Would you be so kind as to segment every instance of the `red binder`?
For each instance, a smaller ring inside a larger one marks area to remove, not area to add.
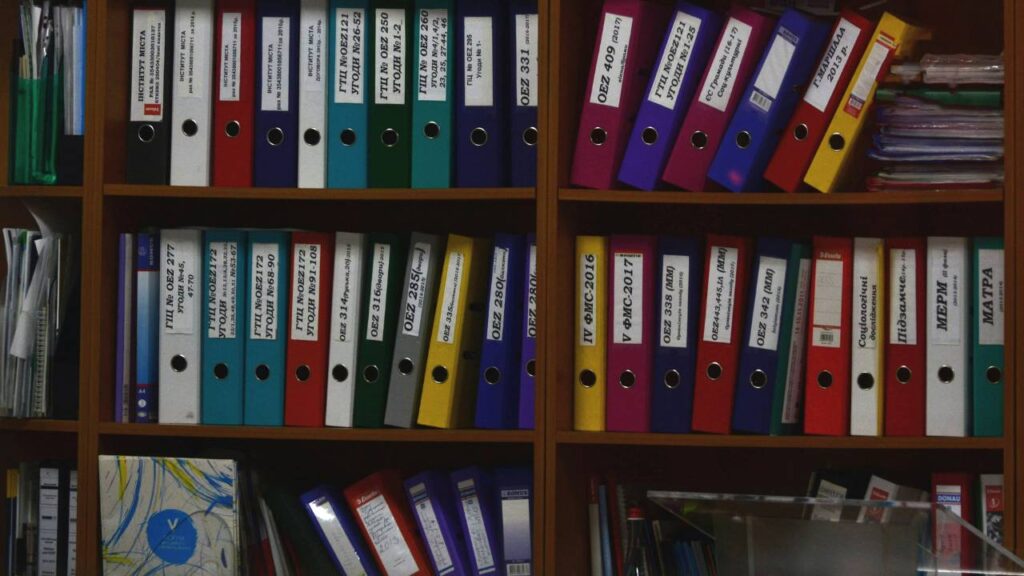
[[[886,241],[888,268],[888,299],[886,308],[889,314],[888,343],[885,352],[885,436],[924,436],[926,415],[926,314],[925,309],[926,291],[926,240],[922,238],[891,238]]]
[[[735,4],[728,13],[729,19],[723,27],[714,52],[686,115],[663,174],[663,180],[687,190],[704,191],[707,172],[730,120],[766,46],[774,27],[774,19]]]
[[[580,120],[570,180],[574,185],[600,189],[613,188],[638,105],[647,83],[647,77],[653,65],[664,30],[668,23],[671,5],[642,0],[605,0],[599,24]]]
[[[709,235],[707,241],[700,327],[701,332],[697,350],[697,373],[695,379],[692,426],[694,431],[726,434],[730,432],[736,378],[743,331],[747,277],[751,250],[751,239],[742,237]]]
[[[765,179],[789,192],[796,192],[800,186],[833,115],[871,37],[874,24],[852,10],[844,9],[834,26],[830,40],[807,89],[785,131],[764,175]]]
[[[289,323],[287,330],[285,424],[291,426],[324,427],[326,397],[326,371],[330,323],[329,315],[333,261],[333,234],[309,232],[292,232],[291,270],[289,290]]]
[[[951,573],[960,568],[973,568],[975,551],[974,537],[953,518],[937,513],[933,519],[933,549],[937,562],[937,568],[948,570],[952,569]],[[932,473],[932,503],[944,505],[966,522],[971,523],[975,521],[974,506],[973,479],[971,475],[963,473]]]
[[[416,535],[416,529],[403,495],[401,479],[396,471],[384,470],[373,474],[346,488],[343,494],[382,574],[402,573],[412,576],[428,576],[431,572],[423,548]],[[382,547],[388,552],[386,559],[382,559],[380,553]]]
[[[804,430],[806,434],[840,436],[849,434],[851,362],[852,263],[853,243],[851,238],[814,237],[810,300],[808,319],[808,335]]]
[[[215,47],[217,51],[213,92],[214,103],[213,107],[212,186],[248,187],[252,186],[255,59],[255,15],[254,0],[218,0],[215,25]]]
[[[653,236],[611,236],[610,243],[607,343],[606,426],[607,431],[634,432],[650,431],[651,372],[653,359],[653,322],[656,240]]]

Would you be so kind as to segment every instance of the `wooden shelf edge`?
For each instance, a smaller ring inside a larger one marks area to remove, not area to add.
[[[531,200],[536,198],[536,188],[455,188],[433,189],[314,189],[292,188],[258,188],[147,186],[120,184],[108,184],[104,186],[104,195],[116,197],[173,198],[279,200],[340,200],[383,201],[427,201],[450,200],[476,201]]]
[[[0,418],[0,431],[30,432],[73,433],[78,433],[78,420],[27,419],[22,419]]]
[[[0,197],[5,198],[18,198],[22,199],[45,198],[82,198],[84,195],[84,187],[80,186],[48,186],[26,185],[9,185],[7,186],[0,186]]]
[[[558,197],[560,201],[574,202],[649,204],[747,205],[789,205],[812,206],[858,205],[970,204],[1003,202],[1005,192],[1001,189],[956,190],[950,191],[875,192],[835,193],[831,194],[803,193],[796,194],[778,193],[755,193],[654,191],[566,189],[559,189]]]
[[[136,424],[107,423],[99,424],[99,435],[114,436],[186,437],[217,439],[222,438],[293,441],[385,442],[418,443],[482,443],[505,444],[529,444],[535,441],[535,432],[531,430],[476,430],[390,429],[318,428],[238,426]]]
[[[771,449],[849,449],[882,450],[1002,450],[1008,446],[1003,438],[949,438],[927,437],[847,437],[795,436],[708,435],[704,434],[653,434],[561,431],[556,434],[556,443],[562,445],[654,446]]]

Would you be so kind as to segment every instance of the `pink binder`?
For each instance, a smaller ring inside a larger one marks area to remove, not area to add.
[[[707,172],[731,118],[765,48],[774,27],[774,19],[735,4],[729,11],[729,17],[720,34],[715,50],[684,120],[662,178],[669,183],[690,191],[701,191],[705,189]]]
[[[672,7],[645,0],[605,0],[599,24],[579,126],[570,180],[574,185],[598,189],[609,189],[615,186],[618,171],[632,127],[632,120],[647,83],[647,77],[653,65]]]

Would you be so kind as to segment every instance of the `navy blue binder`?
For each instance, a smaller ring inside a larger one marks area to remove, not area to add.
[[[537,108],[540,90],[539,81],[539,20],[536,0],[511,0],[509,21],[507,25],[510,51],[508,68],[509,122],[508,136],[510,163],[508,176],[510,185],[516,187],[532,187],[536,185],[537,163],[537,144],[539,137],[537,118]]]
[[[257,46],[256,101],[253,183],[255,187],[295,187],[297,183],[298,159],[298,89],[299,3],[288,0],[257,0],[256,42]]]

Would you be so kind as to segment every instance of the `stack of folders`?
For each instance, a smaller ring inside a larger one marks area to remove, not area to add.
[[[535,186],[536,173],[539,26],[536,0],[140,0],[132,12],[132,51],[127,135],[127,179],[128,183],[200,186],[337,188],[418,188]]]
[[[1004,119],[1002,95],[1003,67],[1001,56],[953,55],[926,55],[920,62],[893,66],[893,73],[904,83],[898,88],[879,89],[878,127],[869,156],[883,164],[875,177],[867,179],[868,189],[875,190],[976,188],[998,187],[1003,183]]]
[[[646,236],[578,237],[575,354],[575,426],[576,430],[679,433],[683,432],[892,436],[1003,436],[1005,264],[1002,239],[951,237],[905,238],[853,238],[815,237],[810,244],[782,239],[708,235],[704,246],[696,239]]]
[[[425,234],[349,233],[176,229],[120,235],[115,421],[274,426],[406,427],[532,429],[534,424],[537,323],[536,247],[533,235],[498,234],[491,238]]]
[[[789,7],[778,18],[734,3],[724,15],[683,0],[671,7],[651,0],[605,0],[581,113],[571,176],[573,185],[607,190],[621,183],[644,191],[667,186],[702,192],[712,182],[733,192],[765,190],[768,183],[788,192],[796,192],[806,184],[822,192],[833,192],[842,177],[871,108],[878,81],[884,79],[892,60],[911,54],[919,40],[931,35],[886,12],[876,24],[852,10],[843,10],[831,21]]]
[[[22,463],[15,468],[7,468],[5,480],[6,540],[3,547],[3,572],[12,576],[32,576],[36,575],[75,576],[77,528],[77,472],[69,462],[44,462]]]
[[[81,6],[53,5],[47,0],[19,0],[19,26],[20,38],[16,45],[12,67],[11,140],[11,184],[81,184],[82,178],[83,142],[85,109],[86,21],[86,1],[82,0]]]

